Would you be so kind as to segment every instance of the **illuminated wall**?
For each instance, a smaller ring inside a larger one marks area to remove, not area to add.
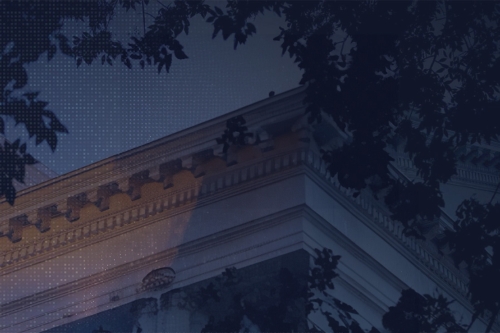
[[[306,258],[317,248],[328,247],[341,256],[335,290],[337,297],[349,303],[362,313],[365,323],[381,328],[381,317],[398,299],[402,290],[410,287],[421,293],[432,293],[438,290],[455,300],[455,309],[466,317],[470,316],[465,275],[454,267],[449,257],[439,255],[430,230],[428,242],[405,237],[399,224],[391,220],[384,204],[364,192],[356,199],[327,174],[318,145],[330,145],[343,139],[333,124],[309,125],[302,105],[303,89],[297,89],[270,98],[138,148],[20,191],[14,208],[4,202],[0,204],[0,332],[86,332],[102,327],[113,332],[141,327],[143,332],[190,331],[204,326],[204,313],[161,305],[167,297],[191,290],[217,276],[230,266],[258,276],[267,274],[270,262],[289,262],[288,256]],[[227,119],[243,114],[256,142],[247,146],[230,148],[225,154],[215,140],[225,131]],[[413,169],[402,159],[394,164],[394,177],[412,173]],[[466,175],[456,178],[452,186],[473,188],[476,180]],[[480,191],[493,191],[495,180],[482,182]],[[299,272],[308,273],[303,262]],[[442,228],[450,221],[444,215]]]

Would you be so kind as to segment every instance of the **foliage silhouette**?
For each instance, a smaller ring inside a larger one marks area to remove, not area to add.
[[[221,137],[216,139],[216,142],[223,145],[223,152],[226,153],[230,146],[243,146],[247,144],[246,138],[254,137],[253,133],[248,132],[248,127],[244,126],[246,122],[242,116],[238,116],[227,120],[226,124],[226,128],[223,133]]]
[[[247,281],[248,277],[241,275],[235,267],[226,269],[214,282],[192,294],[186,296],[186,303],[191,304],[193,308],[206,314],[209,319],[202,332],[248,332],[250,326],[262,332],[323,332],[318,325],[314,324],[308,326],[307,316],[313,312],[323,316],[329,328],[335,332],[352,333],[360,333],[364,332],[377,333],[377,329],[373,327],[368,331],[361,328],[357,320],[358,314],[354,308],[334,297],[332,293],[334,289],[333,279],[337,276],[336,269],[340,256],[333,255],[331,250],[325,248],[321,250],[315,249],[314,265],[306,278],[294,274],[286,268],[282,268],[275,276],[270,278],[265,285],[256,286]]]
[[[189,58],[178,38],[182,33],[189,34],[190,19],[201,15],[213,29],[212,38],[232,39],[235,49],[257,32],[251,21],[257,16],[270,11],[282,16],[287,24],[274,39],[281,43],[282,54],[287,53],[304,72],[300,84],[307,85],[305,102],[310,121],[321,121],[324,116],[330,117],[350,138],[340,148],[322,150],[330,174],[337,177],[342,186],[353,189],[357,193],[369,189],[383,196],[395,219],[403,223],[405,234],[422,237],[422,222],[437,219],[444,204],[440,187],[455,174],[460,152],[475,144],[488,144],[500,134],[497,112],[499,106],[500,80],[499,38],[500,34],[500,3],[491,1],[454,2],[450,1],[227,1],[225,8],[212,6],[200,1],[175,1],[160,9],[149,27],[144,26],[143,36],[124,41],[115,41],[108,28],[117,7],[143,11],[147,0],[70,1],[64,6],[53,6],[51,1],[0,1],[0,15],[2,28],[0,65],[1,77],[0,115],[25,126],[30,137],[35,137],[37,145],[46,141],[53,151],[57,145],[57,133],[68,132],[35,92],[24,92],[29,77],[24,66],[35,61],[45,52],[50,60],[57,51],[74,58],[77,66],[97,60],[110,65],[118,60],[130,69],[137,63],[142,69],[147,65],[168,72],[175,58],[181,60]],[[470,295],[475,307],[475,317],[489,312],[489,332],[500,310],[498,286],[498,224],[500,212],[496,203],[483,204],[471,199],[464,201],[457,211],[459,219],[445,237],[458,262],[466,262],[470,277]],[[0,152],[1,166],[0,192],[13,205],[15,196],[12,180],[23,181],[24,165],[35,161],[25,150],[25,144],[5,144]],[[388,170],[392,159],[387,152],[391,145],[407,152],[418,172],[418,178],[410,182],[392,179]],[[71,39],[60,33],[65,18],[87,21],[89,30]],[[231,144],[244,142],[244,135],[234,136],[242,131],[228,131],[220,143]],[[500,164],[484,165],[498,173]],[[0,133],[4,132],[4,119],[0,118]],[[244,120],[233,125],[243,126]]]
[[[392,333],[415,333],[424,332],[429,333],[444,332],[454,333],[467,332],[466,328],[457,323],[456,319],[448,307],[451,302],[441,295],[434,297],[430,295],[421,295],[412,289],[408,289],[403,291],[398,303],[394,306],[390,307],[388,312],[382,318],[383,326]]]

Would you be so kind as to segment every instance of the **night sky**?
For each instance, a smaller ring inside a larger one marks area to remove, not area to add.
[[[189,36],[182,35],[180,40],[189,59],[183,60],[174,59],[169,73],[159,73],[154,65],[141,70],[137,63],[131,71],[118,61],[112,66],[102,65],[98,59],[90,66],[82,64],[78,69],[74,60],[59,53],[48,63],[45,55],[27,67],[30,75],[27,90],[40,91],[39,99],[49,102],[49,107],[69,129],[69,135],[60,135],[56,152],[52,153],[46,142],[37,147],[32,139],[29,146],[29,153],[58,174],[63,174],[133,148],[268,97],[268,93],[272,90],[278,93],[297,87],[302,74],[287,54],[281,56],[280,43],[272,40],[279,32],[279,25],[284,26],[282,19],[268,11],[254,22],[258,32],[235,51],[232,39],[224,41],[220,35],[213,41],[211,37],[212,27],[199,18],[192,21]],[[135,35],[142,34],[142,15],[139,11],[118,12],[112,24],[111,30],[120,40]],[[83,25],[68,21],[63,31],[71,38],[72,33],[81,34]],[[7,129],[7,138],[13,140],[20,136],[27,140],[23,127],[13,129],[10,125]],[[151,3],[145,12],[155,14],[160,5]],[[223,7],[225,3],[219,2],[219,6]],[[153,19],[147,15],[150,24]]]

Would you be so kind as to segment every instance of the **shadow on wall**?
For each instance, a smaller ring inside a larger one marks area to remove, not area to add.
[[[200,332],[210,320],[210,316],[214,316],[218,320],[227,315],[228,310],[225,306],[230,305],[233,299],[223,299],[218,302],[219,306],[214,308],[214,303],[210,302],[211,296],[200,294],[200,290],[210,290],[210,285],[220,284],[220,277],[215,277],[210,279],[181,288],[168,291],[162,294],[157,298],[143,298],[107,311],[102,312],[71,323],[48,330],[43,333],[87,333],[91,332],[100,333],[108,333],[175,332],[185,331],[188,326],[190,332]],[[238,276],[242,278],[236,282],[233,292],[224,296],[239,294],[255,298],[253,303],[264,307],[269,306],[268,302],[276,302],[276,298],[282,296],[275,293],[274,288],[279,282],[277,278],[284,269],[297,278],[298,288],[305,288],[307,284],[307,276],[310,255],[304,250],[299,250],[285,255],[243,268],[238,271]],[[305,306],[305,304],[297,304],[297,306]],[[300,325],[306,325],[305,321]]]
[[[108,213],[120,212],[135,206],[148,205],[144,214],[139,211],[136,216],[129,216],[126,224],[140,226],[140,232],[128,232],[119,236],[120,246],[110,240],[102,243],[99,253],[89,253],[88,263],[97,266],[92,269],[98,272],[107,269],[99,266],[118,255],[138,261],[159,253],[169,253],[160,260],[154,263],[155,267],[172,267],[179,276],[183,277],[183,286],[199,281],[199,276],[215,276],[226,266],[224,257],[231,257],[234,244],[241,242],[236,238],[224,238],[228,230],[252,220],[252,216],[266,216],[270,213],[251,202],[262,200],[253,193],[247,194],[244,203],[226,194],[225,187],[253,181],[267,174],[263,163],[241,171],[242,167],[256,159],[284,151],[290,151],[302,145],[297,132],[269,139],[259,146],[255,145],[232,147],[222,157],[214,155],[212,149],[192,155],[188,160],[177,159],[161,166],[157,176],[149,172],[131,177],[128,190],[121,193],[117,192],[107,198]],[[156,298],[143,298],[107,311],[96,313],[101,306],[97,303],[88,305],[88,317],[44,332],[90,332],[101,327],[112,332],[165,331],[163,327],[169,327],[168,331],[192,328],[199,332],[209,320],[205,313],[182,309],[177,303],[174,314],[166,312],[165,300],[178,299],[178,293],[168,292],[176,297],[162,295]],[[247,268],[260,284],[266,274],[266,269],[279,267],[283,264],[268,264],[262,263]],[[79,215],[86,220],[99,212],[91,202],[81,208]],[[181,293],[188,294],[201,285],[195,284],[183,289]],[[230,168],[234,171],[229,180],[219,177]],[[239,253],[238,263],[249,259],[247,255]],[[124,166],[116,163],[111,169],[120,171]],[[268,197],[271,201],[285,198]],[[234,258],[229,261],[234,265]],[[102,290],[104,294],[110,290]],[[272,172],[282,172],[278,169]]]

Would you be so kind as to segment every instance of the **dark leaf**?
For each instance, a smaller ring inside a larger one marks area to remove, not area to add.
[[[50,135],[48,135],[46,139],[49,146],[53,152],[54,152],[57,146],[57,135],[53,132],[51,132]]]
[[[17,141],[16,139],[12,145],[13,150],[17,150],[19,147],[20,143],[20,139],[17,139]]]
[[[14,89],[18,89],[22,88],[26,85],[28,80],[28,76],[26,71],[23,66],[18,65],[14,67],[14,73],[13,71],[15,81],[16,81],[14,85]]]
[[[334,302],[337,307],[341,310],[348,313],[354,314],[358,314],[358,313],[354,308],[347,304],[335,298],[334,297]]]
[[[41,135],[40,134],[39,132],[36,136],[35,143],[37,146],[42,143],[45,139],[45,137]]]
[[[256,33],[256,29],[254,25],[251,23],[247,23],[247,27],[250,34],[255,33]]]
[[[55,44],[51,44],[48,50],[47,56],[47,60],[50,61],[54,56],[57,50],[57,48]]]
[[[178,49],[174,51],[174,54],[176,58],[181,60],[182,59],[187,59],[188,57],[182,50]]]
[[[167,54],[165,58],[165,68],[168,73],[172,62],[172,54]]]
[[[51,118],[50,124],[50,128],[55,131],[57,132],[64,133],[68,133],[68,131],[66,127],[59,121],[55,115],[54,114]]]
[[[16,195],[16,191],[12,183],[8,183],[6,184],[2,184],[5,186],[4,191],[7,203],[8,202],[12,207],[14,204]]]
[[[28,165],[36,164],[37,162],[35,158],[31,155],[30,154],[26,154],[25,156],[24,154],[24,163]]]

